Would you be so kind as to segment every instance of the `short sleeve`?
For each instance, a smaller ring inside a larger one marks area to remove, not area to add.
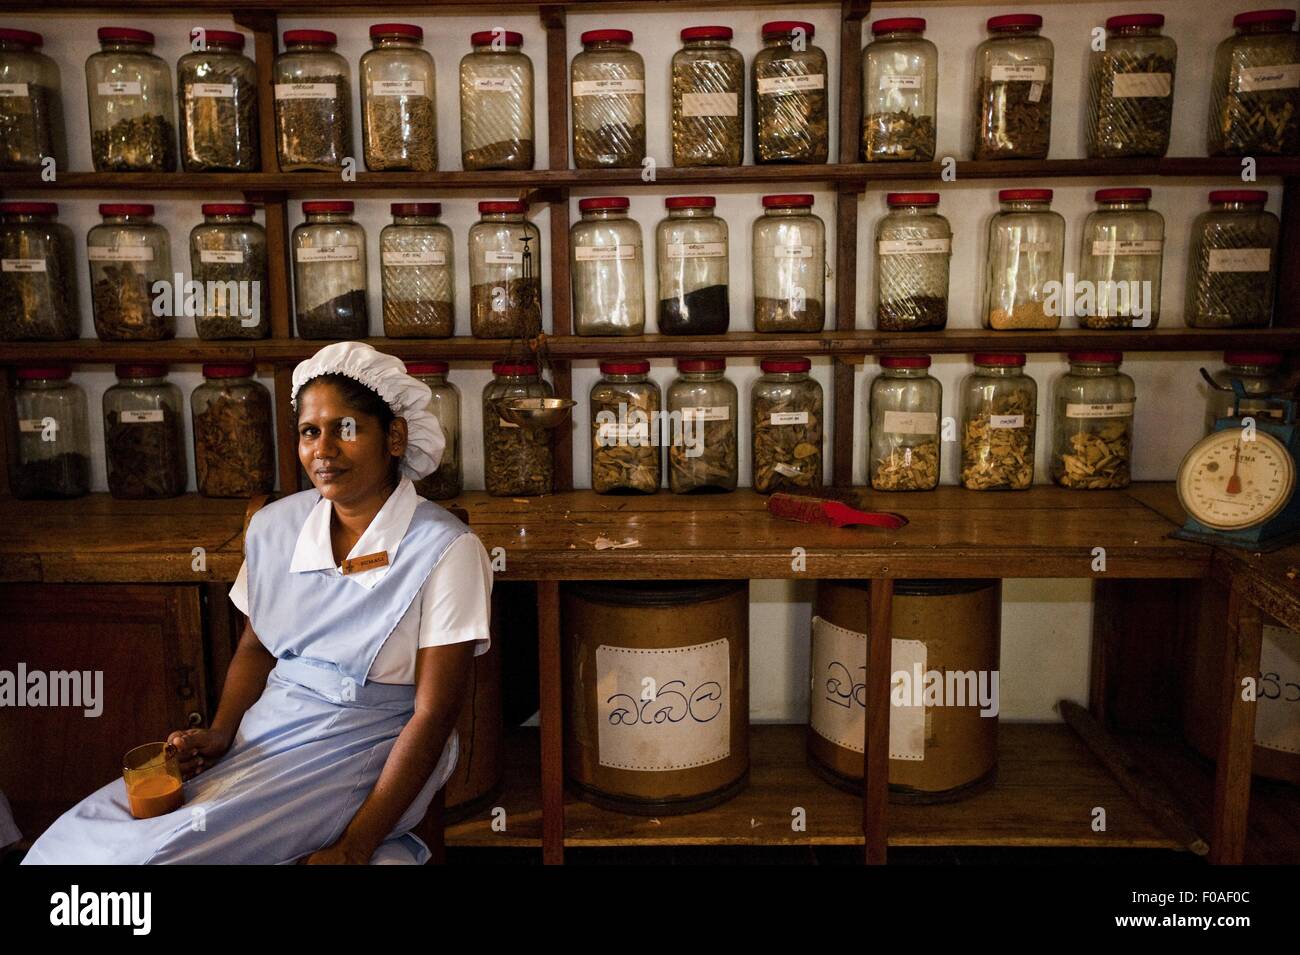
[[[444,645],[467,641],[476,641],[474,656],[486,653],[490,646],[490,617],[493,576],[489,557],[478,537],[471,532],[462,535],[449,545],[435,566],[422,591],[418,643],[419,648]]]
[[[247,617],[248,611],[247,560],[242,563],[235,581],[229,593],[229,597],[233,604]]]

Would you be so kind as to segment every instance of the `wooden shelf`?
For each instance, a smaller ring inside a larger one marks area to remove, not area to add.
[[[1066,726],[1056,724],[1002,724],[1000,732],[998,781],[993,789],[956,803],[926,806],[889,805],[889,844],[901,846],[1011,846],[1180,848],[1150,822]],[[646,845],[863,845],[861,797],[832,787],[807,768],[804,725],[766,724],[752,726],[750,736],[751,765],[749,786],[733,799],[710,810],[681,816],[634,816],[597,808],[566,792],[565,801],[565,845],[579,847]],[[521,728],[507,736],[505,789],[493,804],[506,809],[507,831],[492,832],[490,808],[447,829],[447,843],[457,846],[539,846],[541,840],[538,744],[537,730]],[[1100,804],[1107,808],[1107,831],[1092,831],[1091,809]],[[791,831],[791,810],[798,805],[806,810],[807,831]]]

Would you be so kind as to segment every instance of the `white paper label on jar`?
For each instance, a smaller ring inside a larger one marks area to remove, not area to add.
[[[937,433],[938,415],[933,412],[911,412],[885,411],[883,421],[883,431],[893,434],[932,435]]]
[[[1226,249],[1210,250],[1208,268],[1209,272],[1266,272],[1270,270],[1271,250],[1267,248],[1244,248],[1242,249]]]
[[[508,77],[477,77],[472,80],[471,89],[480,92],[515,92],[516,84],[514,80]]]
[[[1134,402],[1097,403],[1066,403],[1066,418],[1108,418],[1129,417],[1133,416]]]
[[[44,430],[44,419],[19,419],[19,431],[25,433],[37,433]]]
[[[1260,677],[1255,720],[1255,744],[1264,748],[1300,755],[1300,635],[1277,625],[1264,624],[1260,661]]]
[[[914,90],[922,89],[924,85],[924,78],[920,75],[883,74],[880,78],[879,88],[883,90],[897,90],[901,89]]]
[[[910,254],[946,254],[950,252],[951,240],[947,238],[883,240],[878,241],[878,253],[883,256]]]
[[[724,257],[727,253],[727,247],[725,242],[710,242],[708,243],[672,243],[667,246],[667,256],[671,259]]]
[[[990,415],[990,427],[994,429],[1017,429],[1025,427],[1025,417],[1022,413],[1012,415]]]
[[[773,426],[798,425],[808,425],[808,411],[799,411],[797,412],[774,412],[770,414],[770,419],[769,424]]]
[[[613,768],[648,771],[679,771],[713,763],[730,756],[730,669],[729,642],[726,638],[682,648],[642,649],[603,645],[597,646],[595,667],[599,765]]]
[[[29,89],[27,83],[0,83],[0,97],[29,97]]]
[[[1097,256],[1162,255],[1163,240],[1093,240],[1091,255]]]
[[[126,261],[145,262],[154,260],[154,248],[147,246],[90,246],[88,250],[88,260],[93,261],[104,261],[121,262]]]
[[[1047,69],[1045,65],[996,65],[991,68],[991,82],[1025,82],[1042,83],[1047,80]]]
[[[189,86],[190,95],[196,98],[233,98],[235,94],[233,84],[204,83],[194,83]]]
[[[1252,92],[1295,88],[1300,87],[1300,64],[1285,64],[1272,66],[1242,67],[1238,72],[1237,92]]]
[[[722,421],[729,420],[730,416],[729,406],[695,406],[681,408],[683,419],[688,417],[698,421]]]
[[[426,84],[424,80],[406,79],[408,80],[375,80],[370,82],[370,95],[375,96],[426,96]]]
[[[276,83],[274,90],[276,100],[317,99],[333,99],[337,97],[338,88],[335,84],[325,83]]]
[[[142,83],[138,81],[113,81],[109,82],[98,82],[97,87],[98,96],[120,96],[127,95],[138,96],[142,95]]]
[[[835,744],[857,753],[864,752],[865,724],[867,635],[838,626],[815,615],[812,621],[811,724],[814,732]],[[889,716],[889,759],[923,761],[925,753],[925,706],[911,704],[912,694],[900,694],[910,705],[898,705],[893,701],[896,691],[894,675],[903,674],[910,680],[926,672],[926,644],[916,640],[892,639],[890,651],[891,685],[891,708]]]
[[[1135,73],[1117,73],[1113,76],[1112,87],[1112,97],[1117,98],[1156,97],[1169,97],[1172,91],[1172,75],[1168,73],[1158,73],[1139,72]]]
[[[6,259],[0,260],[0,272],[27,273],[46,272],[46,260],[42,258],[34,259]]]
[[[805,258],[811,258],[813,254],[813,250],[812,246],[804,245],[796,246],[776,246],[774,249],[774,257],[780,259]]]
[[[800,468],[788,464],[784,462],[778,462],[773,465],[773,470],[782,475],[788,477],[799,477],[802,473]]]
[[[683,93],[681,99],[682,116],[689,117],[737,116],[739,112],[739,97],[736,92]]]
[[[204,264],[241,264],[245,261],[243,251],[238,249],[228,250],[213,250],[205,249],[200,251],[200,262]]]
[[[780,76],[757,79],[758,94],[764,95],[782,94],[815,90],[821,90],[825,88],[825,78],[823,74]]]
[[[514,251],[507,251],[487,250],[484,254],[484,263],[490,265],[513,265],[522,264],[523,259],[522,252]]]
[[[446,265],[446,253],[442,250],[414,250],[410,251],[390,250],[383,250],[382,255],[382,265],[392,267],[429,266],[439,266]]]
[[[327,261],[331,262],[348,261],[357,261],[359,257],[359,247],[354,245],[345,246],[325,246],[301,248],[297,249],[297,261],[302,262],[316,262]]]
[[[152,409],[150,410],[129,410],[120,412],[119,421],[124,424],[147,423],[157,423],[165,421],[162,409]]]
[[[503,418],[499,418],[498,423],[498,427],[503,428],[518,428],[518,425]]]
[[[574,97],[620,94],[644,94],[644,79],[616,78],[614,79],[574,81],[572,86]]]
[[[597,261],[630,260],[636,255],[636,245],[621,245],[600,247],[577,246],[573,249],[575,261]]]

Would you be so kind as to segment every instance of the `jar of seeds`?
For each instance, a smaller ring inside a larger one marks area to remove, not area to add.
[[[253,220],[254,206],[243,203],[214,203],[201,206],[204,221],[190,232],[190,257],[192,278],[204,286],[203,313],[196,317],[196,333],[201,340],[262,339],[270,336],[270,300],[267,273],[267,242],[265,230]]]
[[[472,52],[463,57],[460,64],[460,108],[462,163],[464,170],[485,170],[498,169],[525,170],[533,168],[535,149],[534,116],[534,71],[531,59],[521,52],[523,34],[497,29],[472,33],[471,38]]]
[[[117,383],[105,391],[102,402],[106,467],[110,494],[117,499],[158,499],[179,496],[185,492],[188,478],[183,420],[183,399],[180,389],[166,380],[167,366],[154,364],[121,364],[116,366]]]
[[[667,393],[667,410],[673,429],[669,451],[669,488],[674,493],[717,493],[735,490],[738,482],[738,394],[735,385],[725,377],[726,358],[710,357],[706,358],[678,358],[676,364],[679,375],[671,384]]]
[[[372,25],[369,32],[373,47],[361,57],[359,68],[362,94],[362,124],[365,162],[368,170],[432,171],[437,169],[437,151],[435,67],[432,57],[422,48],[423,30],[419,26],[393,23]]]
[[[729,274],[728,229],[725,221],[714,216],[715,198],[707,196],[677,196],[664,199],[669,215],[657,226],[658,333],[678,335],[724,335],[729,325]]]
[[[754,56],[752,82],[754,101],[754,150],[756,163],[826,163],[828,156],[827,60],[823,50],[812,44],[814,25],[801,21],[771,21],[762,26],[763,48]]]
[[[870,387],[869,471],[871,488],[882,491],[929,490],[938,486],[940,469],[939,427],[942,413],[942,386],[927,373],[932,361],[928,355],[886,355],[879,358],[882,370]]]
[[[1132,379],[1118,370],[1123,354],[1103,351],[1091,352],[1069,352],[1069,372],[1059,378],[1054,387],[1054,439],[1051,469],[1053,478],[1060,486],[1085,489],[1123,488],[1129,485],[1135,391]]]
[[[14,396],[14,407],[17,420],[17,445],[10,461],[10,482],[13,495],[20,499],[65,499],[83,496],[90,492],[91,477],[87,401],[84,391],[70,380],[71,368],[65,365],[20,367],[15,371],[18,381]]]
[[[339,170],[352,153],[350,68],[346,60],[334,51],[338,39],[333,32],[320,30],[288,30],[283,35],[285,50],[274,61],[274,93],[278,161],[281,171],[319,170],[324,171]]]
[[[578,203],[582,218],[571,227],[571,271],[573,290],[574,329],[577,335],[638,335],[643,333],[645,320],[644,291],[644,259],[640,224],[628,218],[629,199],[623,197],[582,198]]]
[[[245,37],[237,32],[217,30],[191,31],[192,42],[201,36],[205,48],[182,55],[177,64],[182,167],[188,172],[248,172],[260,169],[258,125],[258,96],[256,70],[253,61],[244,55]]]
[[[210,364],[201,366],[205,381],[193,391],[190,399],[194,445],[196,486],[200,495],[215,498],[246,498],[271,492],[275,484],[275,462],[270,392],[254,378],[253,364]]]
[[[1269,194],[1262,190],[1216,190],[1209,194],[1210,210],[1199,214],[1191,227],[1187,293],[1184,321],[1190,327],[1267,327],[1272,318],[1276,261],[1280,227],[1278,218],[1264,209]]]
[[[1016,490],[1029,488],[1033,482],[1037,395],[1036,382],[1022,372],[1026,355],[978,353],[973,356],[975,370],[962,384],[962,430],[961,485],[972,490]]]
[[[946,326],[951,245],[951,231],[948,221],[937,213],[939,193],[891,193],[886,196],[890,211],[876,227],[876,297],[877,329],[884,331],[925,330],[941,329]]]
[[[444,361],[407,363],[406,372],[429,386],[432,395],[428,409],[437,419],[444,435],[445,445],[439,465],[435,471],[415,482],[417,493],[431,500],[444,500],[456,497],[463,491],[463,480],[461,440],[461,402],[459,389],[447,380],[448,363]]]
[[[438,221],[442,204],[434,202],[391,204],[393,222],[382,230],[380,236],[384,332],[387,337],[404,338],[415,337],[446,338],[454,333],[454,289],[453,237],[450,229]]]
[[[1079,277],[1093,293],[1090,302],[1085,298],[1079,320],[1080,327],[1102,329],[1125,328],[1155,328],[1159,321],[1164,225],[1163,216],[1147,208],[1152,190],[1144,188],[1099,189],[1094,196],[1099,207],[1085,219],[1081,245]]]
[[[764,494],[780,491],[804,493],[822,486],[823,396],[821,385],[809,377],[810,359],[800,357],[761,360],[761,373],[751,388],[751,455],[754,491]]]
[[[166,62],[151,52],[154,45],[154,35],[147,31],[130,28],[102,27],[97,32],[101,50],[88,58],[85,66],[93,164],[97,172],[171,172],[176,167],[176,136],[171,72]]]
[[[921,18],[890,18],[875,21],[871,26],[873,38],[862,53],[862,97],[863,109],[862,156],[864,161],[932,161],[935,154],[937,98],[937,47],[922,36],[927,22]]]
[[[527,204],[522,201],[482,201],[477,205],[482,218],[469,229],[468,247],[471,288],[470,316],[473,337],[481,338],[534,338],[542,328],[540,231],[526,219]]]
[[[755,221],[752,229],[754,309],[754,330],[761,332],[814,332],[822,330],[825,318],[824,297],[826,275],[824,222],[810,211],[814,200],[811,194],[765,195],[762,200],[764,215]]]
[[[529,496],[552,493],[554,478],[554,458],[551,430],[521,427],[502,418],[497,402],[517,398],[549,398],[555,395],[550,383],[539,378],[537,364],[530,360],[520,361],[502,360],[493,363],[493,380],[484,388],[482,414],[484,450],[484,479],[487,492],[495,496]]]
[[[57,158],[62,149],[62,113],[59,70],[54,60],[37,51],[44,44],[41,34],[18,29],[0,28],[0,171],[38,170],[47,157]]]
[[[154,311],[154,282],[161,282],[169,289],[174,279],[170,262],[170,243],[165,229],[152,221],[154,206],[150,204],[109,203],[98,206],[102,221],[87,232],[87,247],[95,331],[100,340],[165,340],[175,336],[174,308],[161,308],[161,316]],[[172,293],[165,291],[160,293],[171,301]]]
[[[78,338],[80,327],[72,231],[55,220],[57,204],[42,202],[0,202],[0,341],[63,341]]]
[[[309,201],[302,204],[305,222],[295,228],[292,235],[295,311],[298,337],[308,339],[359,339],[368,336],[367,273],[364,229],[352,219],[354,204],[350,201]]]
[[[1161,33],[1164,17],[1158,14],[1137,14],[1110,17],[1106,22],[1105,49],[1091,51],[1089,59],[1088,111],[1085,127],[1087,155],[1091,158],[1112,158],[1134,156],[1164,156],[1168,148],[1172,117],[1173,94],[1177,49],[1175,41]]]
[[[1054,51],[1050,40],[1039,35],[1043,17],[1032,14],[1013,14],[993,17],[988,20],[987,29],[992,36],[981,43],[976,51],[974,84],[976,93],[973,154],[975,160],[1014,159],[1046,159],[1050,143],[1052,79]]]
[[[644,360],[628,361],[599,361],[601,376],[591,389],[590,400],[592,447],[591,466],[591,488],[598,493],[655,493],[661,484],[660,423],[662,403],[659,386],[648,379],[649,362]]]
[[[726,26],[701,26],[683,29],[680,35],[683,46],[671,59],[673,166],[739,166],[744,161],[744,56],[730,45],[734,32]]]
[[[631,48],[633,33],[620,29],[604,29],[584,32],[581,37],[583,51],[573,59],[571,70],[573,149],[576,168],[639,167],[646,153],[645,98],[645,72],[642,57]]]
[[[983,327],[995,329],[1053,329],[1059,327],[1063,305],[1058,290],[1063,277],[1065,223],[1063,217],[1050,210],[1052,189],[1010,189],[999,191],[1000,211],[990,218],[987,252],[986,294],[983,313]]]
[[[1241,381],[1247,396],[1241,400],[1238,411],[1242,415],[1281,421],[1284,416],[1284,406],[1272,397],[1284,391],[1285,378],[1282,368],[1285,355],[1279,352],[1234,351],[1226,351],[1222,357],[1226,367],[1212,374],[1215,383],[1225,388],[1231,388],[1230,382],[1234,379]],[[1216,420],[1234,415],[1235,396],[1232,392],[1213,390],[1202,384],[1202,389],[1206,396],[1206,434],[1213,432]]]
[[[1245,12],[1234,17],[1235,34],[1218,44],[1215,56],[1208,133],[1209,155],[1295,155],[1300,152],[1300,35],[1293,28],[1297,12],[1291,8]]]

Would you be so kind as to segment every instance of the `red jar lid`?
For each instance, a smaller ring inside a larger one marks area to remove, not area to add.
[[[1003,366],[1023,366],[1026,362],[1026,355],[1022,353],[975,353],[972,358],[975,365]]]
[[[372,25],[369,29],[369,35],[372,40],[387,36],[395,36],[422,41],[424,36],[424,30],[417,25],[397,23],[381,23]]]
[[[206,43],[230,47],[241,50],[245,47],[246,39],[243,34],[234,31],[203,29],[203,36]],[[192,30],[190,34],[191,41],[198,37],[198,30]]]
[[[911,205],[932,206],[939,204],[940,197],[938,193],[913,192],[904,192],[900,193],[887,193],[887,203],[890,207]]]
[[[390,204],[390,213],[395,216],[441,216],[441,202],[405,202]]]
[[[493,30],[478,31],[471,34],[470,41],[472,46],[486,46],[491,44],[497,35]],[[523,46],[523,37],[521,33],[513,31],[504,31],[504,43],[508,46]]]
[[[1094,198],[1096,202],[1148,201],[1153,193],[1150,188],[1115,188],[1101,189],[1096,192]]]
[[[625,375],[647,374],[651,368],[648,360],[619,360],[602,360],[598,363],[602,374]]]
[[[521,200],[496,200],[478,202],[478,210],[481,214],[496,213],[523,213],[527,211],[527,203]]]
[[[408,373],[412,375],[429,374],[445,374],[448,370],[448,361],[438,360],[422,362],[410,362],[406,363],[406,369]]]
[[[205,378],[217,378],[250,377],[254,375],[256,369],[252,363],[204,363],[202,367],[202,373]]]
[[[691,372],[725,370],[726,364],[725,357],[698,357],[696,358],[679,358],[676,362],[676,366],[679,372]]]
[[[1072,351],[1067,353],[1067,358],[1070,362],[1104,364],[1119,364],[1122,360],[1122,352],[1118,351]]]
[[[120,203],[99,204],[98,211],[101,216],[120,216],[131,215],[152,216],[154,212],[154,206],[150,204]]]
[[[154,34],[148,31],[124,27],[102,27],[97,30],[97,37],[100,42],[113,41],[123,41],[151,45],[155,43]]]
[[[1011,14],[991,17],[986,24],[987,31],[998,32],[1026,28],[1039,29],[1042,25],[1042,16],[1034,14]]]
[[[685,42],[701,40],[732,40],[734,31],[729,27],[723,26],[698,26],[683,29],[680,34],[681,41]]]
[[[1006,189],[999,191],[998,198],[1000,202],[1021,201],[1051,201],[1054,192],[1050,189]]]
[[[16,376],[21,380],[44,379],[68,379],[72,373],[69,365],[56,365],[54,366],[36,366],[18,367]]]
[[[928,368],[931,364],[931,357],[927,355],[885,355],[880,358],[881,366],[887,368]]]
[[[687,208],[713,208],[717,205],[715,197],[707,196],[675,196],[665,198],[665,206],[670,209]]]
[[[586,45],[599,42],[616,42],[630,44],[633,40],[633,34],[630,30],[616,29],[599,29],[585,32],[581,34],[581,44]]]
[[[814,25],[810,22],[787,20],[765,22],[761,28],[761,33],[764,38],[775,37],[792,34],[796,30],[803,30],[808,38],[812,38],[815,31]]]
[[[41,34],[25,30],[10,28],[0,28],[0,41],[15,43],[35,48],[43,45],[43,38]]]
[[[875,21],[871,25],[872,34],[880,34],[892,32],[911,32],[920,33],[926,29],[927,22],[924,18],[904,17],[888,18]]]
[[[624,210],[629,208],[630,203],[628,197],[591,197],[580,199],[579,204],[579,211],[583,212],[599,210]]]
[[[1263,23],[1291,23],[1295,21],[1297,16],[1296,11],[1285,9],[1270,9],[1244,12],[1235,16],[1233,22],[1234,27]]]
[[[57,203],[47,202],[15,201],[0,202],[0,214],[45,215],[56,215],[58,208]]]
[[[333,46],[337,44],[337,35],[331,31],[308,29],[286,30],[283,35],[283,40],[286,45],[293,44],[316,44]]]
[[[1208,202],[1215,203],[1237,202],[1244,203],[1266,203],[1268,198],[1268,192],[1261,190],[1217,190],[1209,192]]]
[[[159,363],[141,363],[137,364],[116,364],[115,373],[118,378],[152,378],[166,376],[168,369],[168,365]]]
[[[1159,14],[1131,14],[1112,16],[1105,21],[1106,30],[1114,30],[1126,27],[1162,27],[1165,21],[1164,15]]]
[[[306,214],[335,213],[352,213],[354,209],[354,202],[345,200],[316,200],[312,201],[303,201],[301,210]]]
[[[1281,365],[1284,357],[1282,353],[1276,352],[1234,351],[1225,351],[1223,359],[1226,364],[1233,365],[1250,365],[1277,366]]]
[[[760,365],[762,371],[776,373],[807,372],[811,367],[811,360],[805,357],[796,357],[792,358],[769,358],[761,360]]]
[[[764,208],[778,208],[811,207],[814,203],[814,196],[810,194],[777,194],[762,196],[762,204]]]
[[[250,216],[254,211],[254,206],[249,203],[214,203],[201,205],[201,211],[203,215],[227,215]]]
[[[498,360],[493,363],[492,368],[493,375],[532,375],[537,374],[537,365],[535,361],[529,360]]]

